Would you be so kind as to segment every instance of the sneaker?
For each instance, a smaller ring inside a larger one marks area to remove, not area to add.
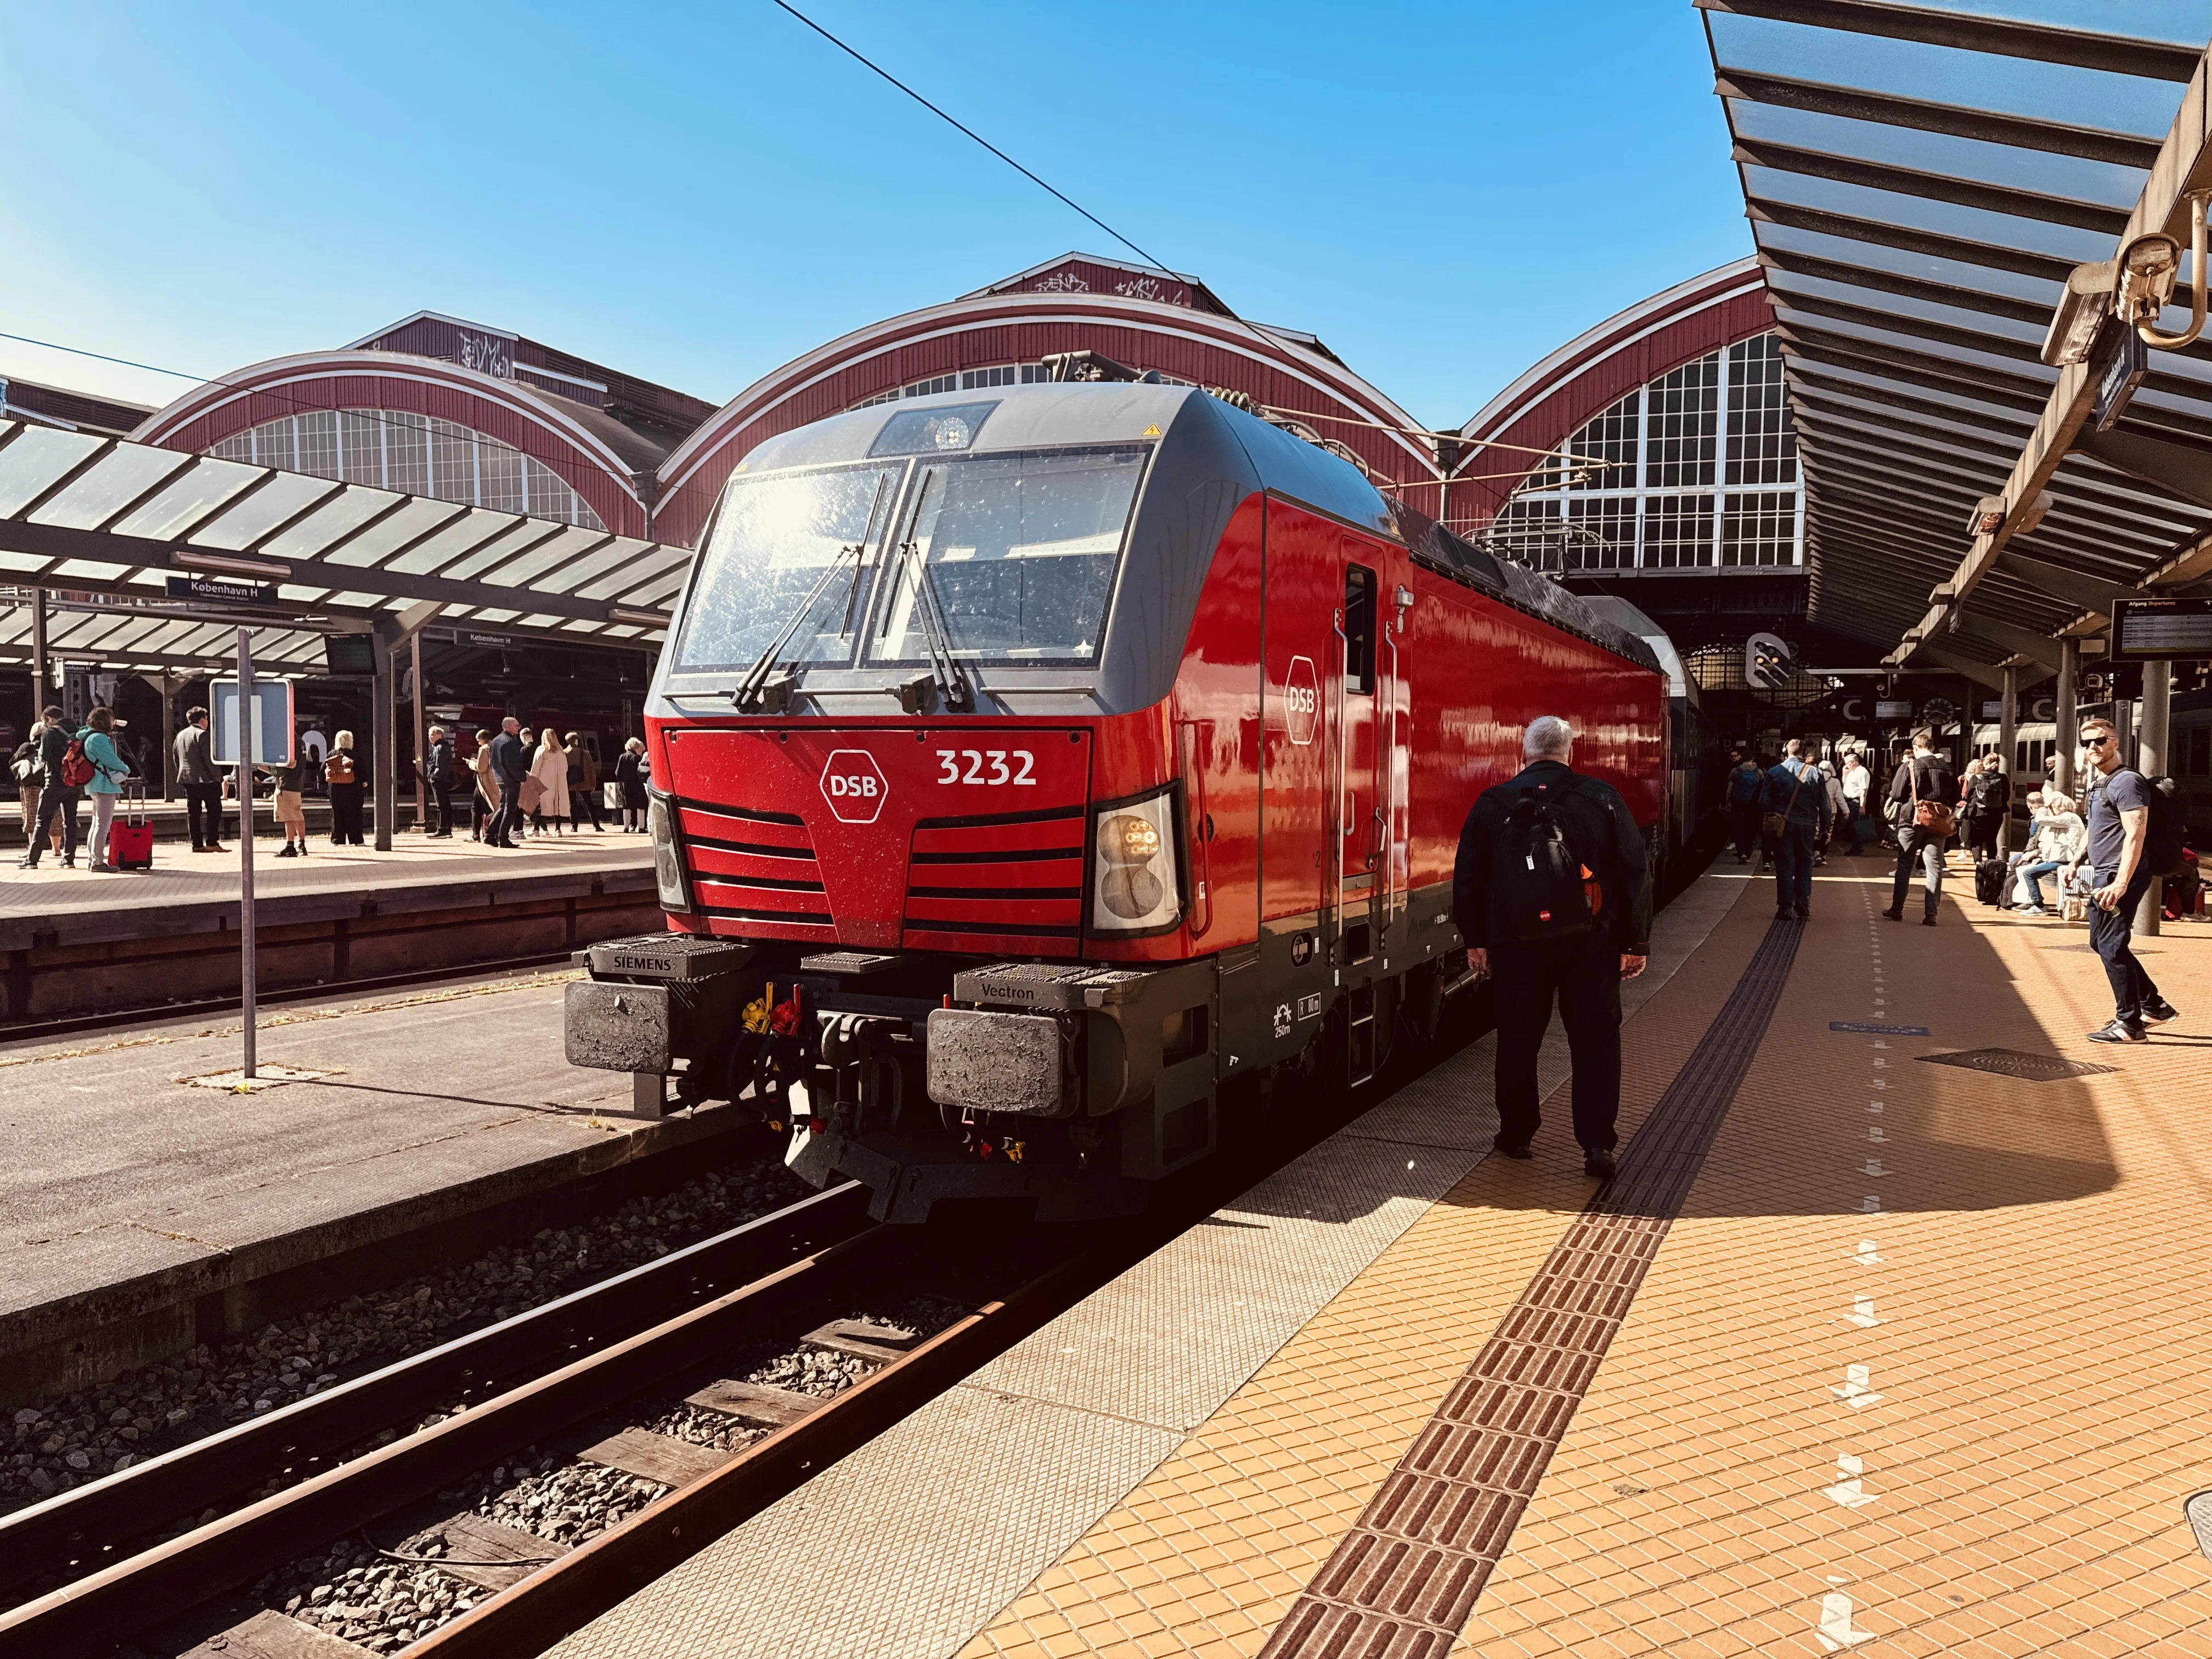
[[[1793,919],[1796,913],[1788,907],[1778,907],[1773,918],[1778,921],[1788,921]]]
[[[2140,1024],[2130,1024],[2116,1017],[2105,1027],[2088,1034],[2088,1040],[2107,1043],[2141,1043],[2148,1041],[2147,1034]]]
[[[1804,907],[1797,907],[1795,911],[1796,919],[1802,921],[1809,921],[1810,918],[1809,908]]]
[[[1586,1149],[1584,1171],[1586,1176],[1601,1180],[1608,1180],[1613,1177],[1618,1170],[1615,1152],[1610,1149]]]
[[[17,867],[24,869],[34,869],[38,867],[38,860],[34,857],[27,857],[19,861]]]
[[[1936,927],[1938,921],[1935,915],[1923,915],[1921,926],[1931,927]]]
[[[2140,1018],[2147,1024],[2165,1024],[2178,1018],[2178,1011],[2162,997],[2159,997],[2143,1006],[2140,1012]]]
[[[1524,1141],[1512,1146],[1499,1140],[1493,1144],[1493,1150],[1502,1156],[1516,1160],[1528,1160],[1533,1157],[1530,1143]]]
[[[2015,915],[2027,917],[2045,917],[2050,913],[2042,907],[2034,905],[2015,907]]]
[[[295,844],[288,842],[275,856],[281,858],[290,858],[299,856],[299,853]]]

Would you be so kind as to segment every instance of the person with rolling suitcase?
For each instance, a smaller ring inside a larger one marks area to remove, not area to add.
[[[109,856],[114,868],[125,871],[150,871],[153,864],[154,831],[148,805],[145,779],[134,775],[124,780],[114,820],[109,827]]]

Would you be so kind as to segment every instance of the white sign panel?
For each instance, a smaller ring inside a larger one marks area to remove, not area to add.
[[[294,688],[289,680],[257,678],[253,682],[253,743],[250,763],[260,766],[288,766],[294,763]],[[212,759],[216,765],[234,766],[240,757],[239,684],[235,678],[210,681],[209,699]]]

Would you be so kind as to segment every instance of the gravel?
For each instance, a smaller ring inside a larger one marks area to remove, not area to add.
[[[472,1261],[270,1324],[238,1340],[130,1371],[97,1386],[9,1408],[13,1443],[0,1443],[0,1514],[37,1501],[447,1340],[464,1330],[503,1318],[796,1200],[808,1189],[777,1162],[763,1159],[702,1174],[665,1194],[633,1199],[609,1214],[489,1251]]]

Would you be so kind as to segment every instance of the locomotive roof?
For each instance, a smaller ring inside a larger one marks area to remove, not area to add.
[[[1580,598],[1534,571],[1496,558],[1416,511],[1381,495],[1357,468],[1328,451],[1193,386],[1107,381],[982,387],[897,399],[830,416],[765,440],[736,469],[742,474],[865,459],[872,453],[909,453],[927,446],[897,441],[925,423],[930,411],[967,410],[968,442],[952,453],[969,453],[1157,441],[1160,455],[1152,471],[1172,501],[1201,483],[1237,483],[1247,492],[1267,490],[1405,544],[1416,560],[1440,574],[1658,673],[1664,670],[1644,640],[1592,611]]]

